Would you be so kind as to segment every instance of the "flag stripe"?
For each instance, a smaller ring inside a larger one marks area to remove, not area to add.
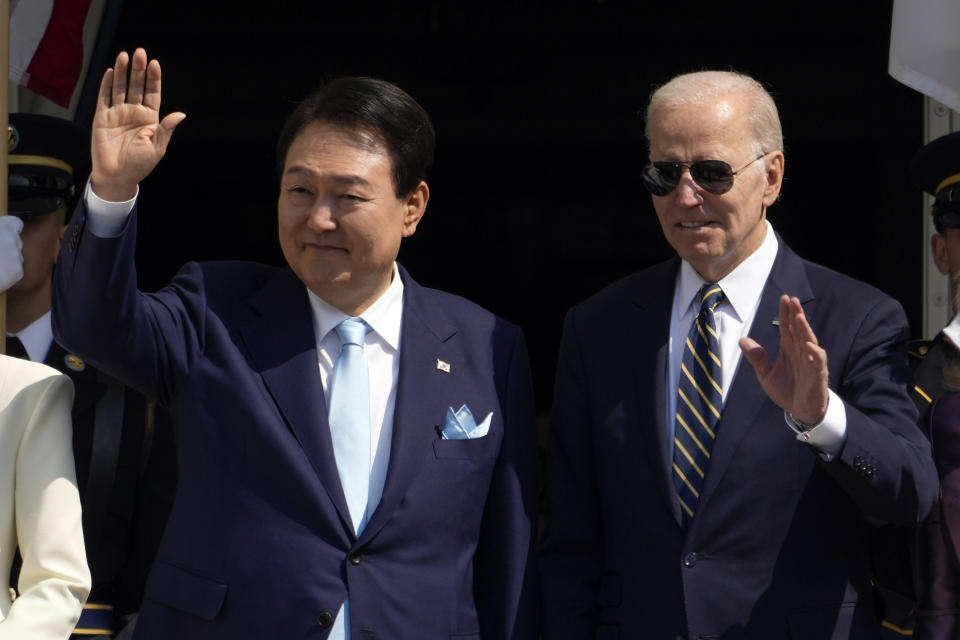
[[[32,0],[28,2],[19,2],[11,8],[10,25],[10,67],[9,72],[10,80],[17,83],[24,83],[29,65],[42,39],[52,15],[54,0]]]
[[[92,0],[37,0],[16,5],[16,27],[11,22],[11,33],[17,35],[11,38],[11,56],[10,79],[20,84],[63,107],[68,107],[81,73],[83,64],[83,31]]]

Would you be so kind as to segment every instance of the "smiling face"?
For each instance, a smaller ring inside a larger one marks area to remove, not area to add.
[[[762,159],[748,165],[758,154],[749,125],[749,98],[739,94],[731,94],[702,103],[662,107],[653,114],[649,130],[651,161],[693,162],[699,160],[723,160],[735,170],[747,166],[735,176],[733,187],[726,194],[714,195],[699,187],[685,170],[676,189],[664,196],[652,196],[655,209],[666,239],[680,257],[689,262],[705,280],[715,282],[724,277],[762,244],[766,232],[765,211],[776,199],[782,182],[784,158],[781,151],[772,151]]]
[[[425,210],[429,194],[426,183],[421,181],[409,195],[398,199],[393,183],[390,158],[381,142],[366,134],[347,130],[322,122],[313,122],[295,138],[286,155],[278,203],[278,230],[282,252],[291,268],[310,290],[332,305],[353,316],[359,315],[388,288],[402,238],[412,235]]]

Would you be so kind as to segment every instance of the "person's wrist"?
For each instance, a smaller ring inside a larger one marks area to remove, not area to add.
[[[788,411],[787,415],[790,421],[801,431],[808,431],[817,426],[822,420],[815,422],[809,422],[801,419],[796,416],[792,413]]]
[[[117,183],[103,180],[99,180],[95,177],[91,177],[91,188],[94,194],[103,200],[110,202],[125,202],[135,197],[137,190],[137,183],[131,184],[121,182]]]

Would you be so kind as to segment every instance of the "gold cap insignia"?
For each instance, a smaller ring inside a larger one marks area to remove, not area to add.
[[[8,125],[8,152],[12,152],[19,144],[20,136],[19,131],[12,125]]]
[[[65,356],[64,361],[67,367],[74,371],[79,372],[83,371],[85,368],[85,362],[79,357],[73,354],[69,354]]]

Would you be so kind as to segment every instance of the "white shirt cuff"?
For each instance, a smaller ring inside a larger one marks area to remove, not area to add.
[[[104,200],[95,194],[92,188],[90,179],[88,180],[84,195],[84,200],[88,211],[87,224],[89,229],[93,235],[104,238],[109,237],[114,237],[120,234],[133,208],[139,192],[139,185],[133,198],[123,202],[113,202]]]
[[[822,459],[829,462],[837,456],[844,445],[846,434],[846,415],[843,401],[833,391],[828,389],[829,396],[827,410],[822,422],[805,431],[798,426],[786,411],[784,411],[784,418],[787,424],[796,434],[798,440],[815,448]]]

